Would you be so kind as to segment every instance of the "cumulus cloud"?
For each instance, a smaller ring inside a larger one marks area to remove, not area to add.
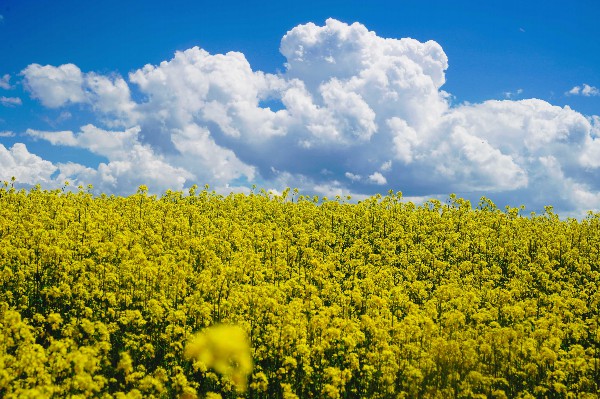
[[[10,82],[11,76],[8,74],[6,74],[1,77],[0,78],[0,88],[3,89],[8,90],[12,89],[12,85],[11,87]]]
[[[12,107],[22,105],[22,101],[21,98],[17,97],[10,97],[0,96],[0,105],[8,107]]]
[[[157,191],[163,191],[169,189],[182,189],[186,179],[191,178],[192,174],[183,169],[170,164],[157,154],[147,145],[142,144],[138,139],[140,128],[135,127],[122,131],[110,131],[101,129],[93,125],[82,126],[80,133],[74,133],[70,131],[59,131],[51,132],[28,129],[27,134],[34,138],[43,139],[54,145],[76,147],[88,150],[93,153],[108,158],[109,163],[101,163],[94,169],[73,163],[61,164],[56,166],[60,173],[60,177],[69,178],[79,184],[92,184],[102,191],[115,192],[125,192],[140,185],[145,184]]]
[[[333,80],[340,82],[346,95],[356,95],[377,111],[378,120],[384,121],[391,116],[399,116],[415,125],[427,124],[447,109],[444,93],[438,90],[445,82],[445,71],[448,66],[448,60],[441,46],[433,41],[422,43],[412,39],[388,39],[379,37],[359,23],[349,25],[333,19],[327,19],[325,26],[320,27],[311,23],[294,28],[283,37],[280,48],[281,52],[287,59],[286,68],[286,76],[301,79],[313,94]]]
[[[52,175],[57,169],[52,163],[34,154],[30,153],[23,143],[16,143],[9,149],[0,143],[0,181],[10,181],[12,177],[18,177],[18,182],[32,185],[39,184],[46,184],[54,187]]]
[[[30,91],[33,98],[39,99],[44,106],[52,108],[57,108],[68,103],[79,103],[85,101],[85,94],[82,87],[83,81],[83,76],[81,70],[76,66],[72,64],[66,64],[56,67],[48,65],[44,66],[37,64],[32,64],[22,71],[24,78],[25,87]]]
[[[595,171],[596,169],[600,169],[600,117],[595,116],[590,119],[592,126],[592,130],[590,135],[585,135],[582,146],[583,150],[580,152],[578,160],[581,165],[587,170]]]
[[[597,88],[584,83],[582,86],[575,86],[564,94],[569,95],[580,95],[588,97],[591,96],[599,96],[600,94],[600,90]]]
[[[89,104],[101,117],[104,123],[111,126],[131,125],[135,123],[137,115],[136,110],[136,104],[131,99],[129,86],[121,76],[105,76],[94,73],[84,73],[74,64],[65,64],[57,67],[49,65],[43,66],[36,64],[31,64],[21,72],[26,89],[30,92],[32,97],[40,100],[43,105],[50,108],[57,108],[72,104],[82,103]]]
[[[96,185],[100,190],[121,193],[133,192],[137,184],[149,184],[154,190],[177,189],[196,183],[208,183],[223,190],[254,183],[279,190],[288,185],[326,196],[353,194],[357,199],[390,187],[414,198],[437,197],[456,192],[476,197],[480,195],[494,196],[515,205],[514,200],[536,210],[555,201],[566,211],[600,208],[599,189],[600,158],[599,119],[587,117],[567,107],[558,107],[541,100],[509,100],[521,90],[506,95],[506,100],[451,106],[443,88],[448,60],[441,46],[434,41],[382,38],[359,23],[347,24],[330,18],[321,26],[312,23],[296,26],[283,36],[279,49],[286,59],[283,72],[274,75],[253,69],[242,53],[211,54],[197,47],[176,53],[172,59],[133,71],[126,77],[82,71],[76,65],[46,66],[31,64],[22,73],[26,89],[46,107],[63,109],[77,103],[92,110],[95,118],[77,132],[67,131],[46,132],[29,130],[28,135],[55,145],[82,148],[109,159],[100,165],[54,164],[57,175]],[[595,89],[585,84],[572,94],[593,95]],[[555,190],[562,190],[558,199]]]
[[[132,125],[138,120],[138,114],[136,108],[137,104],[131,100],[131,94],[128,85],[122,77],[118,76],[107,77],[93,73],[89,73],[85,75],[83,86],[86,96],[86,101],[92,105],[93,109],[104,115],[103,122],[110,126]]]
[[[380,185],[384,185],[387,183],[387,179],[379,172],[375,172],[368,177],[369,181],[375,184]]]

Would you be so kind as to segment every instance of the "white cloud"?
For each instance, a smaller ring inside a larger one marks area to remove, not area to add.
[[[45,140],[49,142],[53,145],[59,145],[72,146],[76,145],[77,141],[72,131],[64,131],[46,132],[29,129],[26,132],[28,135],[34,138],[40,138]]]
[[[191,122],[198,121],[214,124],[225,134],[232,137],[238,137],[242,134],[250,135],[254,138],[267,137],[284,133],[279,126],[286,117],[287,112],[273,112],[268,109],[258,107],[259,101],[266,99],[286,84],[280,77],[253,71],[242,53],[230,52],[224,55],[211,55],[204,50],[195,47],[183,52],[177,52],[171,61],[162,63],[158,66],[148,65],[130,74],[130,81],[138,86],[143,93],[148,96],[148,101],[140,107],[147,117],[151,112],[156,120],[181,128]]]
[[[136,122],[138,116],[136,108],[137,104],[132,101],[128,84],[119,76],[105,76],[94,73],[83,73],[76,65],[66,64],[56,67],[48,65],[44,66],[36,64],[31,64],[21,72],[26,87],[33,97],[39,99],[46,107],[57,108],[72,104],[81,103],[90,104],[93,110],[97,112],[104,123],[110,127],[123,126],[130,126]]]
[[[127,159],[128,155],[132,152],[135,146],[140,144],[138,140],[139,128],[135,127],[122,131],[109,131],[98,128],[93,125],[86,125],[81,128],[81,132],[75,134],[70,131],[65,131],[51,132],[28,129],[26,133],[32,137],[39,138],[49,141],[52,145],[59,145],[83,148],[99,155],[105,156],[110,159]]]
[[[173,132],[172,140],[175,147],[179,152],[177,158],[173,161],[185,166],[189,170],[194,171],[196,179],[201,179],[207,181],[227,182],[242,177],[252,181],[255,176],[255,172],[254,168],[245,164],[239,160],[233,151],[217,145],[211,135],[209,130],[201,128],[194,124],[191,124],[179,130]]]
[[[321,85],[319,90],[325,106],[330,111],[335,121],[336,136],[341,137],[350,136],[350,138],[345,137],[346,140],[367,142],[377,129],[374,112],[365,101],[361,95],[347,88],[338,79],[333,79],[328,82]]]
[[[547,190],[553,192],[556,198],[553,200],[560,203],[565,202],[573,203],[573,209],[600,211],[600,191],[591,189],[589,185],[584,182],[580,182],[571,177],[566,174],[563,166],[559,160],[553,156],[539,157],[540,164],[545,168],[539,173],[548,180],[548,186]],[[567,211],[564,216],[582,216],[580,212]]]
[[[31,64],[20,73],[24,76],[25,87],[31,92],[33,98],[39,99],[45,107],[57,108],[70,103],[79,103],[85,101],[85,94],[82,87],[83,81],[83,76],[81,70],[76,66],[72,64],[66,64],[58,67],[48,66],[42,66],[38,64]]]
[[[344,176],[352,181],[359,181],[363,178],[360,175],[354,174],[350,172],[346,172]]]
[[[351,193],[355,198],[378,192],[383,184],[417,199],[457,192],[475,196],[491,195],[535,209],[558,200],[556,208],[571,211],[600,207],[600,166],[599,121],[567,108],[556,107],[542,100],[494,101],[450,107],[448,94],[442,90],[449,61],[438,42],[383,38],[357,22],[350,25],[329,18],[322,27],[311,23],[292,28],[281,40],[280,51],[286,58],[285,71],[276,75],[254,70],[242,53],[211,54],[197,47],[176,53],[172,59],[131,72],[127,77],[80,71],[75,65],[49,66],[31,65],[23,71],[24,81],[32,96],[51,108],[82,104],[96,115],[77,133],[28,131],[29,135],[56,145],[79,147],[106,157],[109,162],[98,165],[56,164],[58,176],[92,183],[102,190],[120,193],[134,192],[137,184],[153,183],[155,191],[206,182],[223,190],[254,182],[279,190],[288,185],[319,194]],[[593,95],[595,87],[583,85],[572,94]],[[504,94],[508,99],[523,94],[520,90]],[[132,100],[132,91],[142,100]],[[554,190],[565,190],[558,198]]]
[[[441,177],[455,182],[454,186],[460,191],[489,191],[512,190],[527,186],[528,180],[526,171],[516,163],[512,155],[503,154],[500,150],[481,137],[477,136],[465,126],[458,125],[450,128],[449,137],[440,145],[433,148],[431,156],[427,158],[427,164]]]
[[[162,156],[155,154],[150,147],[139,142],[138,135],[140,131],[139,127],[130,128],[124,131],[109,131],[98,128],[92,125],[86,125],[81,128],[81,132],[75,134],[71,131],[49,132],[29,129],[26,133],[32,137],[46,140],[54,145],[59,145],[83,148],[108,158],[109,162],[100,164],[96,170],[80,165],[70,163],[57,165],[61,173],[59,177],[65,179],[69,178],[78,184],[93,184],[98,190],[112,192],[128,192],[140,185],[145,184],[155,191],[163,191],[167,189],[182,189],[187,178],[191,178],[192,174],[182,168],[173,166],[164,160]]]
[[[600,169],[600,136],[592,137],[590,136],[585,138],[585,141],[583,145],[583,150],[580,155],[579,160],[581,164],[584,168],[595,169]]]
[[[44,160],[40,157],[29,152],[24,144],[20,143],[16,143],[8,150],[4,145],[0,144],[0,181],[10,181],[13,176],[17,178],[17,182],[31,185],[40,184],[53,185],[52,175],[57,169],[51,162]]]
[[[11,131],[0,131],[0,137],[8,138],[9,137],[15,137],[15,133]]]
[[[8,90],[12,89],[12,86],[10,84],[10,80],[11,76],[8,74],[6,74],[1,77],[0,78],[0,88],[3,89]]]
[[[585,96],[596,96],[600,95],[600,90],[599,90],[595,87],[590,86],[586,84],[584,84],[582,90],[581,89],[581,94]]]
[[[108,77],[92,73],[85,74],[84,88],[86,93],[87,100],[95,110],[104,115],[103,121],[110,126],[124,126],[135,124],[138,118],[137,104],[131,100],[131,96],[129,87],[123,78],[119,76]]]
[[[420,142],[419,136],[416,130],[410,126],[408,124],[405,120],[397,117],[392,117],[386,121],[386,123],[393,135],[393,143],[395,151],[395,158],[406,164],[410,164],[413,160],[413,150]]]
[[[341,82],[346,93],[359,95],[371,109],[376,109],[379,121],[374,121],[379,125],[391,116],[400,116],[411,124],[420,125],[428,122],[447,109],[446,97],[438,90],[445,82],[445,70],[448,66],[447,58],[440,45],[433,41],[421,43],[413,39],[387,39],[379,37],[358,22],[350,25],[329,18],[322,28],[311,23],[294,28],[282,38],[280,50],[287,59],[287,69],[286,76],[301,79],[311,93],[317,93],[320,86],[329,84],[333,81]]]
[[[378,185],[383,185],[387,183],[387,179],[379,172],[374,172],[373,174],[369,175],[369,181]]]
[[[392,166],[392,162],[393,161],[389,160],[385,162],[380,166],[380,170],[384,172],[387,172],[391,170]]]
[[[582,86],[575,86],[564,94],[569,95],[580,95],[588,97],[591,96],[600,96],[600,90],[597,88],[584,83]]]
[[[1,96],[0,99],[0,105],[8,107],[12,107],[22,105],[22,101],[21,98],[17,97],[9,97]]]

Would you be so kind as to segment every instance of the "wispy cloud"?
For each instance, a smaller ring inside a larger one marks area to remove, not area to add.
[[[519,96],[523,93],[523,89],[520,88],[513,92],[509,91],[503,93],[505,98],[507,99],[511,99],[517,96]]]
[[[15,133],[11,131],[0,131],[0,137],[4,138],[15,137]]]
[[[7,97],[4,96],[0,97],[0,103],[2,106],[11,107],[22,105],[22,101],[21,98],[17,97]]]
[[[0,88],[7,90],[12,89],[12,87],[10,84],[10,78],[11,78],[9,74],[4,74],[0,79]]]
[[[600,96],[600,90],[597,88],[584,83],[582,86],[575,86],[570,90],[565,93],[567,95],[579,95],[588,97],[593,96]]]
[[[42,117],[42,120],[47,123],[47,124],[53,128],[55,128],[61,124],[63,122],[68,120],[72,118],[72,116],[71,112],[67,111],[63,111],[57,116],[58,117],[52,118],[48,116],[47,115]]]

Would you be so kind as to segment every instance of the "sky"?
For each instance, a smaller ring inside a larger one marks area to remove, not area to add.
[[[93,184],[95,193],[130,195],[143,183],[155,194],[208,184],[220,193],[247,192],[252,185],[279,193],[286,187],[299,188],[302,193],[329,197],[350,195],[356,200],[393,190],[416,202],[431,198],[446,199],[451,192],[477,203],[483,195],[500,206],[524,207],[539,214],[549,204],[562,215],[578,217],[600,209],[600,26],[597,22],[600,9],[598,1],[372,1],[287,1],[269,2],[147,1],[0,0],[0,181],[16,178],[17,187],[61,188],[66,180],[73,186]]]

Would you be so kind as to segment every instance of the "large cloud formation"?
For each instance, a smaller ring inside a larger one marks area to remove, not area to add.
[[[96,118],[77,132],[28,130],[29,135],[55,145],[83,148],[107,158],[96,169],[71,163],[52,166],[19,145],[9,150],[0,145],[0,170],[30,181],[68,178],[78,184],[92,184],[102,191],[126,194],[135,190],[137,184],[147,184],[152,190],[181,189],[194,183],[207,183],[220,187],[257,183],[278,189],[289,186],[326,195],[347,194],[367,195],[393,188],[414,196],[444,196],[451,192],[474,197],[486,195],[517,206],[523,203],[530,209],[539,209],[549,203],[568,213],[581,215],[585,209],[600,209],[600,120],[538,99],[494,101],[450,107],[449,94],[442,90],[449,60],[438,42],[382,38],[359,23],[349,25],[330,18],[323,27],[311,23],[295,27],[282,38],[280,50],[287,60],[283,73],[271,74],[253,70],[242,53],[212,54],[196,47],[175,54],[172,60],[144,67],[129,74],[127,81],[117,74],[107,76],[80,70],[76,65],[46,66],[32,64],[22,71],[25,88],[46,107],[63,108],[78,104],[91,110]],[[36,174],[24,169],[28,164],[37,170]],[[36,161],[27,164],[27,156]]]

